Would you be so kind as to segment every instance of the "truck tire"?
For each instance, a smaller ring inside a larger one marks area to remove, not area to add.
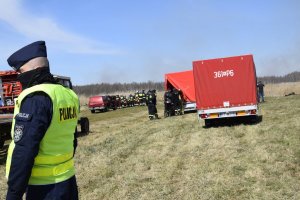
[[[91,113],[95,113],[95,110],[91,110]]]
[[[80,119],[81,133],[88,135],[89,131],[89,121],[87,117],[83,117]]]

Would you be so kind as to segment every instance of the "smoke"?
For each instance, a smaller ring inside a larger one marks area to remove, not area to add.
[[[286,52],[281,52],[281,54],[273,55],[266,57],[260,58],[257,67],[258,76],[273,76],[271,75],[280,76],[285,75],[292,72],[296,71],[300,71],[300,41],[295,43],[295,44],[296,45]]]

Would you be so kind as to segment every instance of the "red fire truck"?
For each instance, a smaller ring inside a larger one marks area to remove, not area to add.
[[[2,148],[4,144],[5,140],[10,139],[10,133],[14,108],[14,100],[18,97],[22,90],[22,86],[17,79],[17,73],[12,70],[7,71],[0,71],[0,148]],[[87,117],[81,117],[78,121],[79,126],[80,124],[81,132],[79,133],[85,134],[89,134],[89,121]],[[54,78],[61,84],[67,87],[72,89],[72,84],[70,78],[68,77],[54,75]]]

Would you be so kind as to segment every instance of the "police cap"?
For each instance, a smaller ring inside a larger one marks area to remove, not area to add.
[[[37,57],[47,57],[47,52],[46,48],[45,41],[37,41],[35,42],[30,44],[20,49],[11,55],[7,60],[8,64],[15,70],[17,71],[23,65],[30,60]]]

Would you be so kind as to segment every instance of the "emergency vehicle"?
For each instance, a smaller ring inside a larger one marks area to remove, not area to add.
[[[0,71],[0,95],[1,99],[0,106],[0,149],[3,147],[5,140],[11,139],[10,134],[14,109],[15,100],[19,95],[22,91],[22,87],[21,83],[17,79],[17,72],[11,70],[6,71]],[[87,117],[80,117],[78,123],[81,129],[80,134],[89,134],[89,121]],[[54,78],[61,84],[68,88],[72,89],[72,85],[70,77],[54,75]]]
[[[241,55],[243,56],[238,56],[195,61],[193,63],[193,68],[195,88],[197,113],[199,119],[204,119],[205,123],[205,126],[211,126],[213,121],[221,118],[242,117],[248,117],[257,121],[258,113],[257,88],[256,85],[256,73],[254,61],[252,55]]]
[[[178,90],[182,93],[183,108],[185,112],[190,111],[196,111],[196,100],[195,93],[194,78],[192,69],[187,71],[184,71],[171,73],[165,74],[165,81],[164,85],[165,91],[172,90],[170,89],[174,88]]]

